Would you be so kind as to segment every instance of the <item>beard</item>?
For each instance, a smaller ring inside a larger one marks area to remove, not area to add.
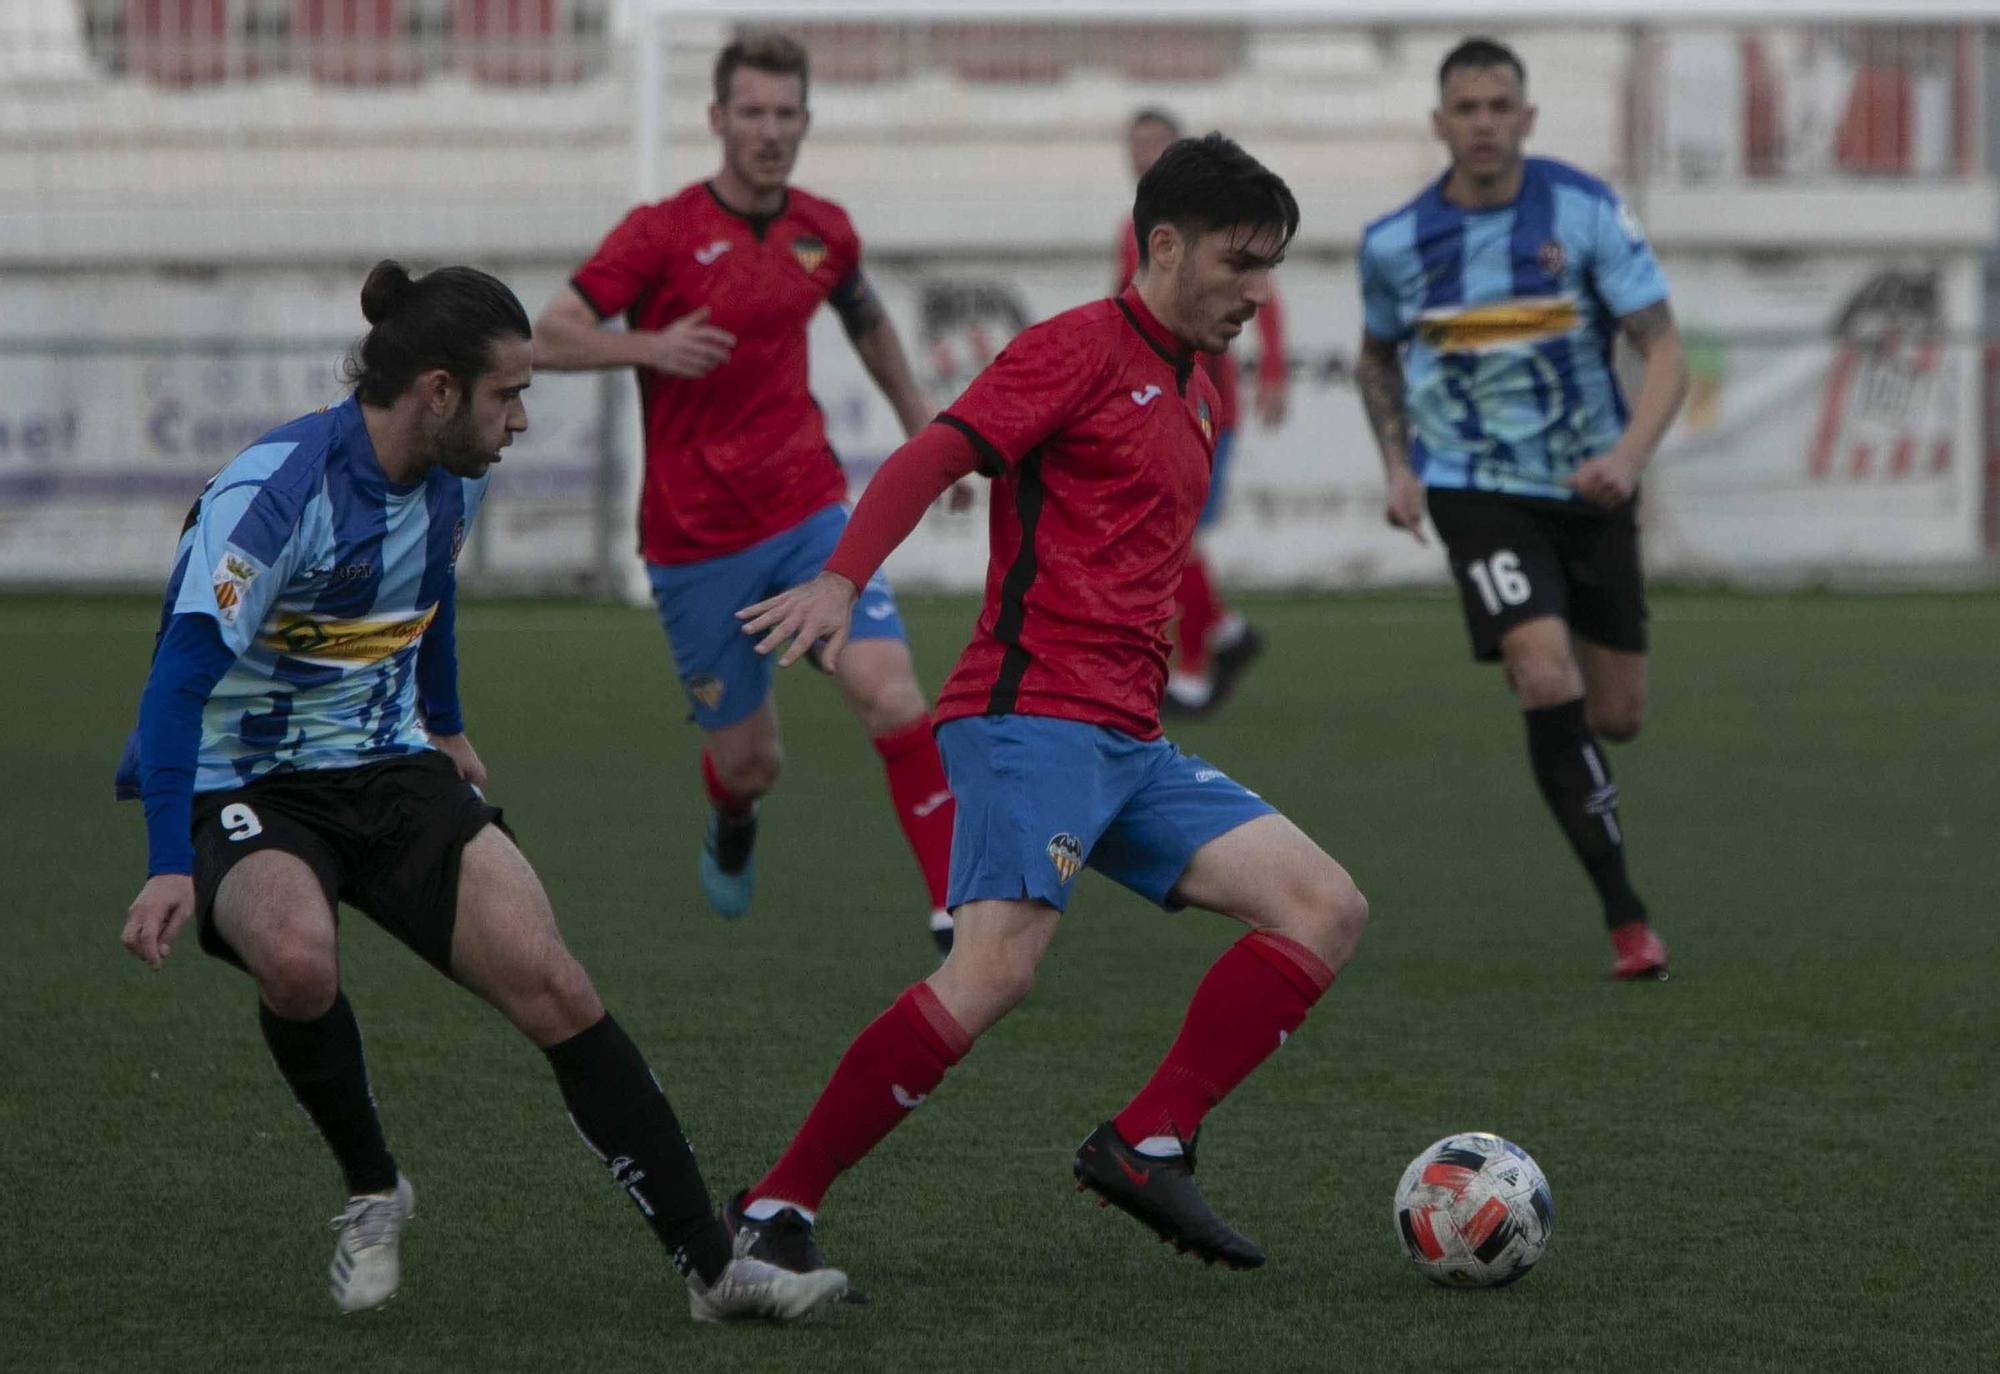
[[[481,441],[474,423],[469,397],[436,432],[433,441],[432,463],[459,477],[479,477],[497,458],[497,453]]]

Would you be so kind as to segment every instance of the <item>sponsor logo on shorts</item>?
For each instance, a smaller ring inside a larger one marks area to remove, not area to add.
[[[1084,854],[1078,837],[1063,831],[1051,837],[1046,846],[1046,851],[1059,876],[1062,883],[1066,884],[1073,879],[1082,866]]]
[[[725,691],[725,683],[718,677],[711,674],[702,674],[690,680],[686,688],[691,698],[704,708],[711,710],[717,709]]]
[[[258,568],[247,559],[234,553],[225,552],[212,573],[212,590],[217,608],[224,623],[233,625],[236,621],[241,604],[249,585],[258,575]]]
[[[886,602],[874,602],[864,606],[864,613],[868,618],[878,621],[888,620],[895,612],[894,606]]]
[[[802,269],[809,275],[816,271],[827,256],[827,245],[819,238],[809,235],[802,235],[793,240],[791,247],[792,254]]]

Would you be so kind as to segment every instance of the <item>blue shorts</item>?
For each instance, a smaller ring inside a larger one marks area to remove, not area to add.
[[[819,574],[848,522],[846,508],[833,504],[791,528],[736,553],[686,564],[647,564],[648,576],[680,682],[692,708],[690,719],[707,732],[744,720],[761,706],[770,693],[773,661],[754,652],[755,639],[744,633],[735,612]],[[879,570],[861,591],[853,612],[849,639],[905,639],[904,630],[886,578]]]
[[[1216,438],[1211,467],[1211,475],[1207,498],[1198,519],[1198,529],[1210,528],[1220,517],[1226,497],[1226,485],[1231,466],[1236,430],[1232,428],[1220,431]]]
[[[1169,911],[1181,908],[1172,891],[1200,846],[1275,808],[1221,772],[1162,738],[1144,742],[1112,729],[1062,719],[1019,715],[960,717],[938,727],[937,741],[957,807],[947,897],[947,908],[980,899],[1036,899],[1063,910],[1076,873],[1087,865]]]

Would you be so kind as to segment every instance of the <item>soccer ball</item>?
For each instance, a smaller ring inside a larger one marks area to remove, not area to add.
[[[1440,1285],[1459,1288],[1504,1286],[1515,1281],[1543,1256],[1553,1224],[1552,1194],[1541,1170],[1522,1148],[1493,1134],[1474,1132],[1444,1137],[1419,1154],[1404,1172],[1395,1193],[1394,1212],[1399,1241],[1425,1277]]]

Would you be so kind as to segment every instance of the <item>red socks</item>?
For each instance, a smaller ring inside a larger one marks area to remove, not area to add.
[[[825,1088],[781,1157],[761,1181],[747,1191],[745,1202],[764,1199],[816,1210],[834,1179],[861,1159],[937,1087],[947,1071],[971,1047],[971,1039],[925,983],[910,986],[850,1044]]]
[[[1159,1135],[1189,1139],[1205,1115],[1288,1038],[1332,981],[1334,971],[1301,943],[1275,932],[1258,931],[1245,936],[1223,953],[1198,985],[1177,1038],[1145,1086],[1113,1120],[1117,1133],[1130,1146]]]
[[[707,797],[711,805],[726,818],[732,820],[745,820],[754,813],[755,799],[741,799],[728,792],[720,780],[708,750],[703,750],[700,759],[700,770]]]
[[[1224,608],[1214,592],[1212,581],[1203,556],[1198,548],[1190,551],[1177,592],[1179,620],[1174,668],[1178,671],[1198,676],[1206,673],[1208,665],[1207,638],[1224,616]]]
[[[946,781],[933,735],[931,717],[927,714],[903,728],[874,738],[873,743],[882,760],[891,798],[899,822],[924,876],[933,910],[942,910],[945,904],[955,806]]]

